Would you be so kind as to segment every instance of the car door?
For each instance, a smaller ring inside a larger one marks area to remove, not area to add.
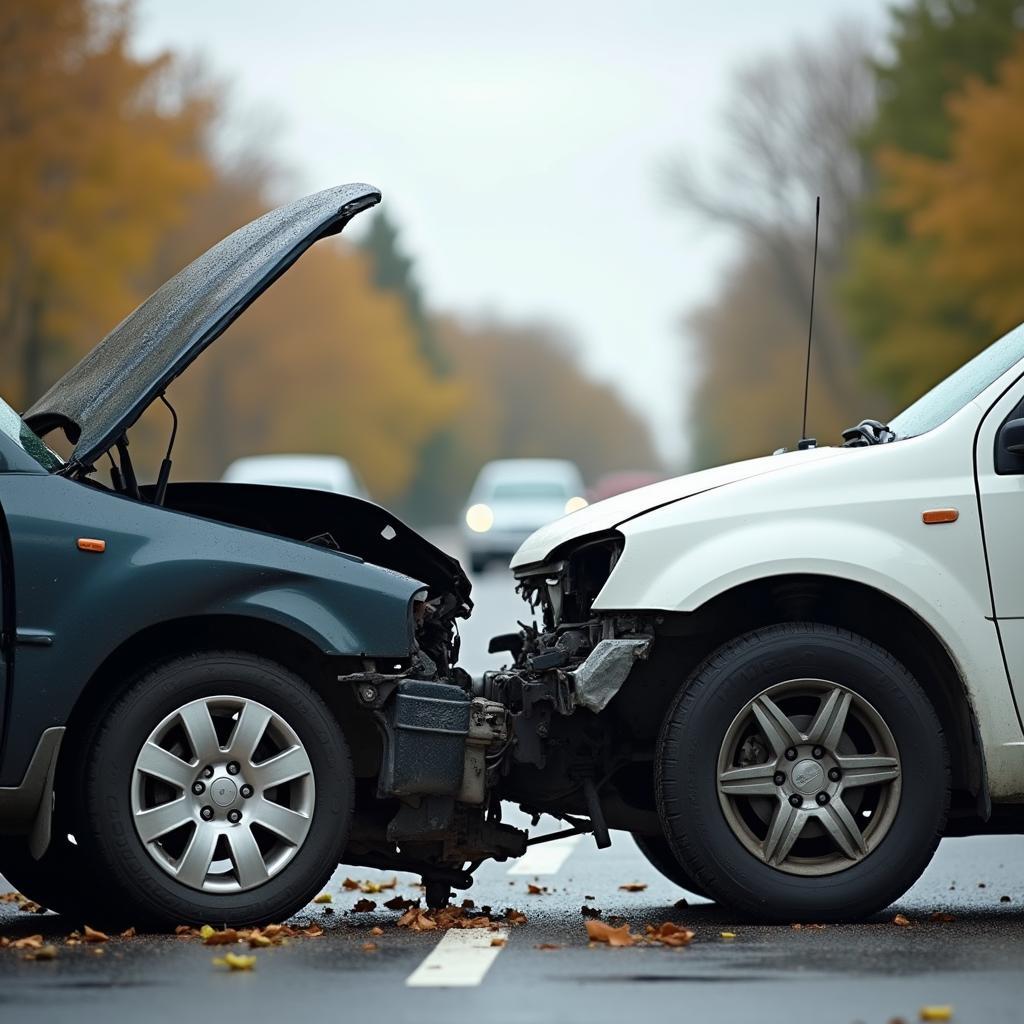
[[[984,541],[991,585],[994,614],[1019,714],[1024,711],[1024,454],[1007,450],[1007,445],[1019,440],[1024,449],[1024,377],[1012,384],[993,405],[979,427],[975,445],[975,466],[984,533]]]

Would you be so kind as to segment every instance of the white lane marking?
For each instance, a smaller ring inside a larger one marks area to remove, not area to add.
[[[406,985],[413,987],[467,987],[479,985],[504,946],[491,944],[495,938],[507,940],[507,931],[502,929],[496,931],[480,928],[468,929],[451,929],[445,933],[433,950],[406,980]]]
[[[571,854],[582,837],[578,835],[570,836],[533,846],[508,869],[508,875],[548,875],[557,873]]]

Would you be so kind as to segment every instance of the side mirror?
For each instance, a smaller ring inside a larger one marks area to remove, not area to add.
[[[1024,418],[1017,418],[1006,421],[1000,429],[998,445],[1005,451],[1014,455],[1024,455]]]

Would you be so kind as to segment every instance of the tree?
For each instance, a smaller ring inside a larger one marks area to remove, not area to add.
[[[948,156],[953,126],[949,102],[970,78],[990,82],[1024,24],[1024,4],[1017,0],[915,0],[906,7],[894,11],[888,58],[874,65],[880,103],[874,121],[862,135],[862,147],[873,161],[875,182],[860,229],[851,246],[850,268],[842,287],[845,308],[862,353],[864,378],[886,395],[890,411],[901,408],[991,340],[990,328],[974,312],[967,280],[960,274],[944,274],[935,266],[936,243],[926,232],[912,229],[913,199],[891,181],[891,169],[897,166],[896,152],[937,159]]]
[[[884,201],[905,214],[912,238],[931,243],[931,269],[937,282],[962,294],[971,314],[988,328],[990,338],[1024,321],[1024,212],[1018,199],[1024,190],[1024,34],[1020,34],[1014,52],[1000,66],[997,79],[992,84],[979,78],[968,80],[962,92],[951,97],[948,106],[950,125],[948,157],[932,158],[893,149],[883,151],[879,158],[890,187]],[[981,339],[965,337],[956,356],[967,356]]]
[[[767,435],[792,444],[800,430],[803,365],[793,357],[804,346],[810,294],[815,195],[823,197],[812,377],[811,432],[826,438],[863,415],[855,350],[834,296],[834,283],[844,272],[848,243],[857,226],[858,209],[868,186],[867,163],[851,142],[870,120],[874,109],[874,80],[867,63],[868,41],[856,26],[840,24],[822,44],[796,46],[783,55],[762,58],[738,73],[727,103],[725,121],[730,145],[711,186],[704,183],[684,161],[669,169],[670,196],[683,207],[736,230],[743,248],[717,298],[686,323],[697,338],[696,357],[704,372],[688,416],[698,462],[731,458],[751,451],[752,431],[749,419],[715,416],[715,409],[751,407],[742,368],[761,367],[760,388],[777,403]],[[793,396],[784,406],[778,402],[781,395]]]
[[[215,110],[209,95],[179,78],[179,67],[168,54],[144,62],[129,54],[130,8],[81,0],[13,0],[0,6],[0,314],[5,350],[2,387],[15,404],[25,405],[37,396],[71,358],[89,347],[140,298],[138,270],[151,260],[162,234],[182,218],[187,201],[209,182],[211,171],[205,153],[205,133]]]

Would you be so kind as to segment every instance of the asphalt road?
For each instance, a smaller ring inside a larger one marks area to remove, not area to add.
[[[286,946],[257,950],[253,971],[230,973],[210,962],[223,951],[175,936],[142,936],[95,945],[64,946],[64,936],[84,922],[20,912],[11,904],[0,904],[0,934],[14,938],[40,932],[59,947],[52,961],[27,961],[19,950],[0,950],[0,1021],[240,1021],[381,1020],[397,1024],[442,1021],[620,1023],[629,1019],[841,1024],[916,1020],[924,1005],[949,1004],[957,1021],[1019,1021],[1024,1015],[1024,837],[998,837],[946,840],[922,880],[896,905],[866,924],[821,927],[749,926],[709,903],[675,888],[648,865],[628,836],[614,833],[612,849],[599,852],[588,837],[537,846],[520,863],[484,865],[467,895],[498,918],[510,906],[525,914],[527,922],[490,931],[414,932],[396,926],[400,914],[380,906],[394,891],[369,896],[343,889],[345,876],[380,882],[391,876],[362,869],[340,869],[328,887],[333,903],[308,907],[293,923],[317,922],[325,929],[323,937],[291,939]],[[495,570],[478,581],[476,621],[464,633],[467,666],[475,673],[488,666],[486,637],[509,628],[522,611],[506,574]],[[588,946],[583,906],[600,908],[603,921],[626,922],[634,934],[670,920],[696,932],[694,940],[684,948]],[[413,876],[399,876],[398,894],[416,899]],[[378,906],[371,912],[352,912],[357,899],[372,899]],[[647,884],[640,892],[621,890],[627,883]],[[906,927],[892,923],[898,912],[911,921]],[[953,915],[953,920],[930,920],[933,914]]]

